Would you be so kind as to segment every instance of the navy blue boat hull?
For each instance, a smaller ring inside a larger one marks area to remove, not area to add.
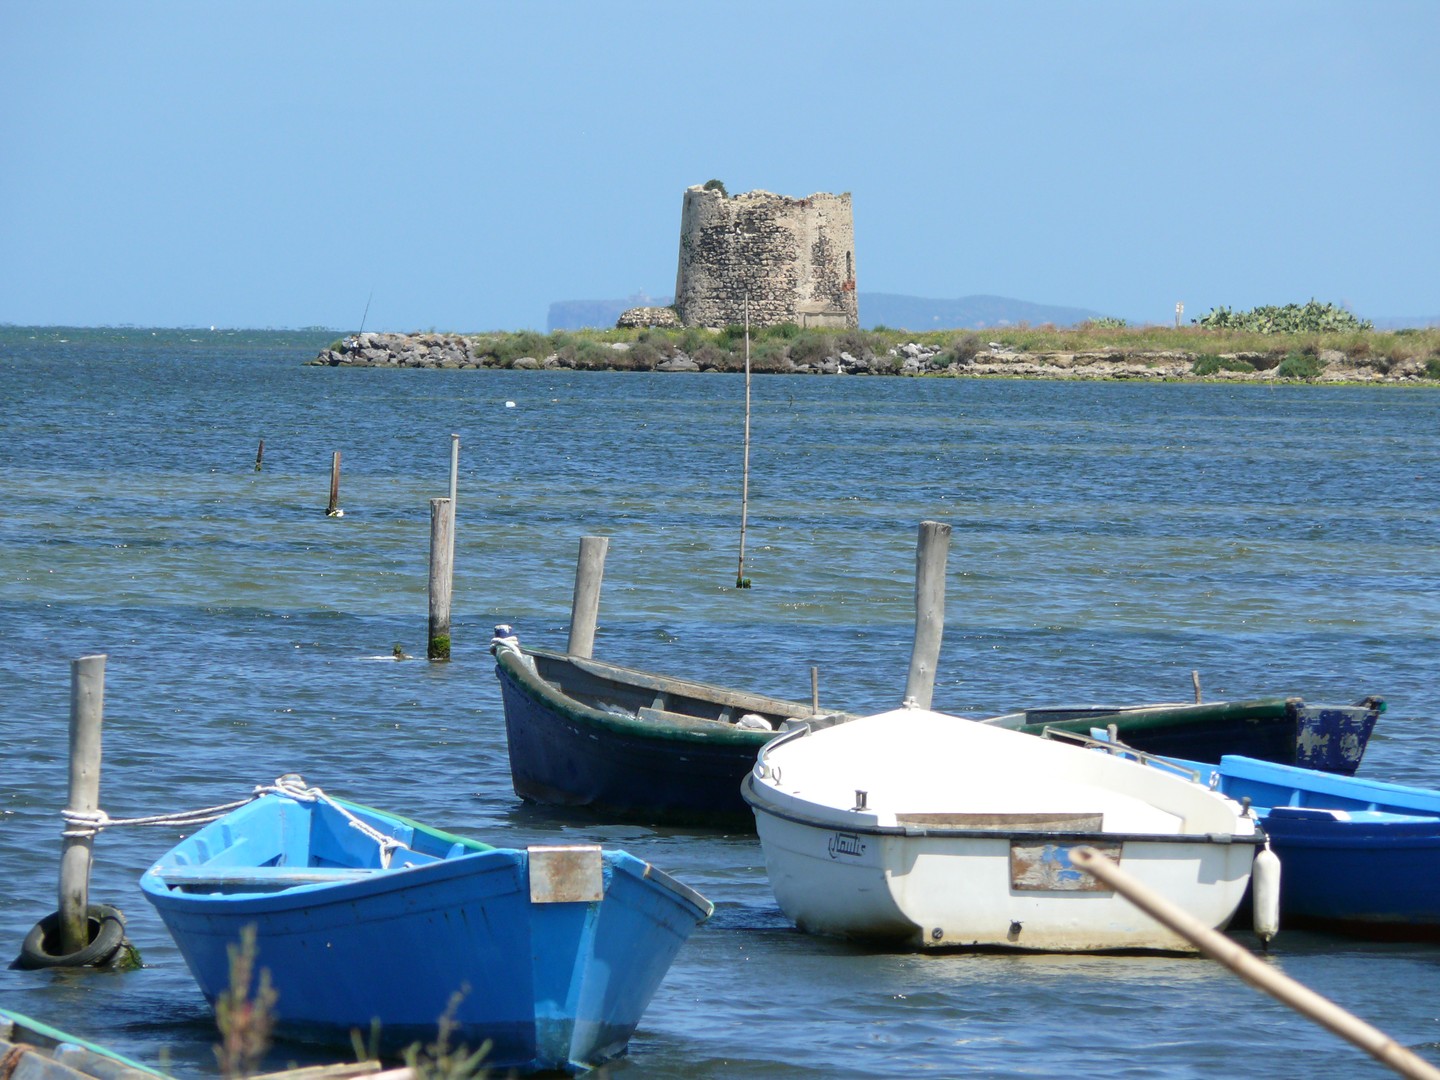
[[[1216,767],[1189,761],[1206,782],[1233,799],[1249,799],[1281,863],[1281,926],[1329,931],[1378,940],[1440,940],[1440,791],[1337,775],[1227,755]]]
[[[726,741],[668,738],[652,733],[626,731],[611,723],[598,731],[594,723],[551,707],[527,692],[505,668],[497,668],[504,708],[513,787],[522,799],[551,805],[579,807],[626,821],[707,824],[737,823],[753,830],[753,817],[740,795],[741,781],[753,765],[759,750],[774,732],[728,732]]]

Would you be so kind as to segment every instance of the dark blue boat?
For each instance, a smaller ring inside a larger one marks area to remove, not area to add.
[[[530,802],[584,808],[611,819],[671,824],[711,824],[752,830],[755,820],[740,795],[740,786],[765,742],[801,723],[815,729],[853,719],[850,713],[822,711],[810,705],[639,670],[577,655],[523,646],[504,624],[491,642],[503,701],[512,782],[517,795]],[[1350,774],[1358,765],[1384,702],[1370,697],[1352,706],[1310,705],[1293,696],[1230,702],[1030,709],[981,721],[1038,735],[1054,728],[1084,734],[1113,724],[1125,743],[1153,753],[1216,762],[1224,753],[1239,753]]]
[[[210,1004],[230,986],[229,949],[249,924],[256,929],[256,969],[267,969],[276,992],[276,1031],[290,1037],[349,1045],[351,1030],[367,1032],[378,1022],[382,1046],[392,1053],[416,1041],[433,1042],[442,1014],[455,1021],[454,1041],[475,1049],[491,1040],[486,1066],[527,1071],[583,1071],[621,1053],[682,943],[713,908],[702,896],[636,857],[591,845],[497,848],[325,795],[290,779],[181,842],[143,875],[140,886],[167,926]]]
[[[1348,776],[1356,771],[1377,721],[1386,706],[1382,698],[1371,696],[1350,705],[1311,704],[1298,697],[1273,697],[1234,701],[1118,706],[1096,705],[1030,709],[987,719],[983,722],[1043,735],[1046,729],[1058,729],[1080,734],[1115,726],[1118,738],[1127,745],[1151,754],[1216,763],[1227,753]]]
[[[1440,791],[1325,773],[1237,756],[1224,756],[1218,765],[1176,762],[1198,772],[1202,781],[1235,800],[1250,800],[1281,863],[1281,926],[1324,930],[1380,940],[1440,940]]]
[[[491,643],[503,700],[512,783],[517,794],[527,801],[584,808],[613,819],[652,823],[737,825],[753,830],[753,818],[740,795],[740,786],[765,742],[798,721],[818,728],[838,721],[845,714],[821,714],[804,704],[646,672],[575,655],[522,647],[508,634]]]

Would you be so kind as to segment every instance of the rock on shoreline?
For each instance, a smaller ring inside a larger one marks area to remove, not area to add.
[[[786,356],[753,366],[757,373],[791,374],[1040,378],[1085,380],[1218,381],[1280,382],[1279,356],[1263,353],[1220,354],[1221,360],[1243,361],[1248,370],[1218,370],[1201,377],[1193,372],[1199,354],[1181,351],[1151,351],[1019,352],[997,344],[959,361],[939,346],[911,343],[897,346],[880,355],[855,355],[846,351],[796,364]],[[501,361],[489,353],[478,354],[470,338],[456,334],[403,334],[367,332],[346,337],[308,363],[319,366],[454,369],[506,368],[521,370],[559,369],[680,372],[740,371],[743,361],[721,354],[690,356],[677,349],[667,353],[648,346],[618,342],[592,349],[582,360],[562,353]],[[1370,358],[1357,359],[1332,349],[1317,354],[1318,373],[1312,381],[1393,383],[1427,381],[1424,360],[1414,359],[1392,363]]]

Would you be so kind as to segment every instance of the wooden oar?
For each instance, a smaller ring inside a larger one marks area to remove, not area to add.
[[[1187,939],[1206,955],[1218,961],[1248,983],[1358,1046],[1400,1075],[1421,1080],[1440,1080],[1440,1070],[1374,1027],[1314,991],[1264,963],[1228,937],[1201,922],[1124,872],[1115,862],[1091,847],[1076,847],[1071,854],[1072,863],[1086,871],[1172,931]]]

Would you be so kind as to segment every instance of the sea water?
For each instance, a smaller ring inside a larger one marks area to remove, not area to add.
[[[626,848],[703,892],[718,908],[680,952],[613,1077],[1162,1076],[1348,1077],[1386,1073],[1361,1052],[1200,958],[896,954],[803,935],[774,905],[754,835],[612,824],[521,804],[510,789],[500,696],[487,648],[494,624],[511,623],[525,644],[564,648],[580,538],[609,536],[595,655],[635,666],[808,701],[815,667],[822,705],[871,712],[899,704],[913,640],[916,526],[926,519],[950,523],[946,626],[934,704],[970,716],[1041,704],[1189,701],[1196,672],[1206,700],[1284,694],[1343,704],[1374,693],[1389,700],[1359,774],[1440,787],[1440,389],[1427,388],[756,376],[743,571],[754,587],[739,591],[744,413],[740,375],[334,369],[305,366],[333,334],[5,329],[0,344],[0,965],[55,905],[72,659],[107,654],[102,807],[119,818],[225,803],[288,771],[335,793],[500,844],[597,841]],[[215,1076],[213,1020],[173,944],[137,889],[137,876],[178,837],[171,829],[109,829],[96,840],[91,900],[121,907],[147,966],[132,973],[0,971],[0,1003],[183,1076]],[[1440,1063],[1440,948],[1283,931],[1265,960]],[[449,494],[451,434],[460,435],[452,661],[426,663],[430,499]],[[342,517],[326,517],[332,454],[340,452]],[[271,1066],[336,1057],[282,1042]]]

